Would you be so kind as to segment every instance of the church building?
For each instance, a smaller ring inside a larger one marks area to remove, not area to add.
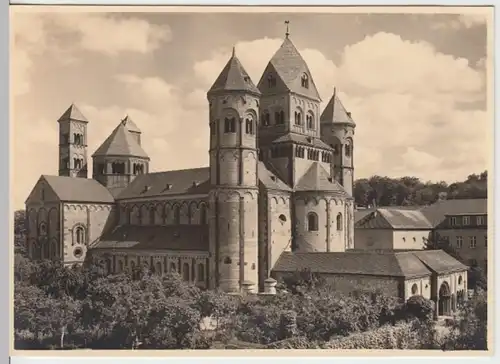
[[[252,81],[234,52],[207,94],[209,115],[206,126],[210,128],[209,167],[149,173],[150,159],[142,142],[140,129],[129,116],[122,120],[92,155],[92,178],[88,178],[87,132],[91,125],[74,104],[59,118],[59,176],[42,175],[26,201],[29,234],[28,249],[33,258],[58,259],[67,264],[82,263],[88,251],[106,255],[110,271],[119,271],[146,264],[158,272],[177,271],[185,278],[207,287],[219,287],[227,292],[239,291],[242,282],[262,286],[281,254],[286,251],[309,252],[341,252],[353,247],[353,139],[355,124],[334,91],[322,114],[320,108],[321,99],[309,68],[287,34],[281,46],[270,60],[257,85]]]
[[[353,198],[354,152],[353,138],[356,125],[334,90],[324,110],[320,109],[321,99],[308,66],[286,33],[283,43],[269,61],[258,83],[252,81],[234,51],[207,94],[209,141],[209,167],[150,173],[150,160],[139,126],[128,116],[123,119],[92,155],[92,177],[88,177],[88,128],[93,126],[74,104],[59,118],[59,176],[44,175],[40,177],[26,201],[28,252],[32,258],[58,260],[67,265],[81,264],[90,253],[102,256],[110,273],[131,271],[140,266],[146,266],[156,273],[177,272],[186,280],[205,288],[219,288],[226,292],[261,291],[273,272],[289,272],[305,262],[316,265],[314,256],[327,261],[325,271],[338,274],[330,265],[341,260],[352,260],[355,253],[343,253],[354,248],[354,202]],[[365,277],[363,263],[340,273]],[[403,281],[410,285],[398,272],[394,281],[400,292],[406,291]],[[389,258],[402,264],[417,258],[404,256]],[[429,271],[422,268],[422,282],[430,277]],[[385,271],[377,275],[393,274]]]

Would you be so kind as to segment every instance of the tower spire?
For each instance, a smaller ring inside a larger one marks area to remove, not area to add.
[[[289,20],[285,20],[285,22],[284,22],[286,25],[286,31],[285,35],[287,39],[288,38],[290,33],[289,32],[289,22],[290,24]]]
[[[233,46],[232,49],[232,57],[235,57],[235,46]]]

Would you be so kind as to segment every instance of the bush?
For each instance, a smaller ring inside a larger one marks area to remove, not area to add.
[[[413,322],[403,322],[394,326],[390,325],[385,325],[374,330],[360,333],[356,333],[346,337],[334,339],[325,344],[324,348],[331,349],[398,349],[402,350],[419,349],[421,345],[419,334]]]

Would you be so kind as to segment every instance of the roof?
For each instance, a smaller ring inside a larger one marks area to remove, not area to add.
[[[73,177],[63,176],[56,176],[42,175],[42,177],[51,188],[61,201],[74,202],[114,203],[114,199],[110,192],[105,187],[95,180],[91,179]]]
[[[333,274],[350,274],[407,278],[416,277],[427,276],[431,274],[428,268],[411,252],[377,252],[358,251],[354,252],[321,252],[303,253],[285,252],[280,256],[272,270],[276,272],[292,272],[304,270],[309,270],[316,273]]]
[[[287,36],[281,46],[273,56],[268,64],[258,85],[259,89],[263,90],[267,89],[267,77],[272,74],[276,74],[281,81],[280,88],[283,87],[287,91],[292,92],[321,102],[321,99],[314,82],[310,71],[306,63],[288,36]],[[301,78],[303,74],[307,74],[309,81],[309,88],[301,87]]]
[[[284,182],[275,174],[270,171],[269,170],[262,161],[259,161],[258,166],[258,173],[259,179],[264,186],[268,189],[272,190],[291,191],[291,188]]]
[[[487,214],[488,210],[488,206],[487,199],[450,199],[448,200],[439,200],[433,204],[421,208],[422,212],[431,223],[436,226],[444,219],[446,215]]]
[[[149,159],[148,155],[146,153],[131,134],[124,123],[120,122],[117,127],[113,130],[109,136],[95,152],[92,156],[130,156]]]
[[[135,226],[127,225],[119,227],[110,233],[103,235],[93,248],[98,249],[123,249],[146,250],[181,250],[208,251],[209,246],[208,229],[208,225],[187,225],[165,226]]]
[[[356,220],[355,226],[356,228],[371,229],[432,229],[433,225],[430,223],[422,212],[418,210],[390,208],[379,208],[376,210],[371,212],[360,219]]]
[[[138,127],[128,115],[120,122],[126,127],[126,129],[130,132],[137,133],[141,133],[141,131]]]
[[[237,57],[235,56],[233,47],[233,54],[225,66],[208,92],[208,94],[221,91],[242,91],[260,95],[260,92],[253,82]]]
[[[356,125],[351,117],[350,111],[348,113],[339,98],[335,88],[333,94],[320,117],[320,122],[326,124],[347,124],[352,126]]]
[[[330,192],[338,194],[347,197],[349,196],[342,186],[334,179],[330,177],[330,173],[329,173],[317,162],[313,162],[312,164],[302,177],[300,178],[294,188],[295,191],[317,191]]]
[[[58,120],[59,122],[62,121],[66,121],[71,120],[80,121],[88,123],[88,121],[85,117],[80,111],[75,104],[71,104],[69,108],[64,112]]]
[[[127,199],[131,198],[160,196],[190,194],[208,194],[210,185],[209,182],[209,167],[202,167],[193,169],[175,170],[162,172],[150,173],[139,175],[118,195],[117,199]]]
[[[307,146],[311,146],[329,150],[333,149],[325,143],[319,138],[311,137],[310,136],[293,133],[288,133],[283,135],[272,141],[273,144],[280,143],[284,143],[291,142]]]
[[[442,250],[426,250],[422,251],[417,251],[411,252],[416,256],[426,265],[429,269],[438,274],[443,274],[448,273],[454,271],[460,271],[467,270],[468,267]]]

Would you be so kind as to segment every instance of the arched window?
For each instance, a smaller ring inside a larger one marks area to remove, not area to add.
[[[314,129],[314,126],[313,115],[310,114],[306,116],[307,128],[310,129]]]
[[[418,294],[418,288],[417,284],[413,284],[411,290],[412,295],[414,295]]]
[[[203,264],[199,263],[198,266],[198,270],[197,275],[198,281],[203,282],[205,279],[205,268]]]
[[[118,273],[124,272],[123,271],[124,269],[124,265],[122,260],[118,260]]]
[[[182,273],[183,271],[183,280],[188,281],[190,281],[190,268],[188,263],[184,263],[183,266]]]
[[[337,231],[338,230],[342,230],[342,214],[340,213],[339,212],[336,218]]]
[[[85,242],[85,232],[83,227],[81,226],[79,226],[75,228],[75,240],[76,244],[84,244]]]
[[[42,201],[45,200],[45,190],[43,187],[41,190],[41,199]]]
[[[344,147],[345,151],[345,155],[346,157],[350,157],[352,153],[352,146],[350,144],[346,144]]]
[[[156,224],[155,223],[155,216],[156,212],[154,207],[151,207],[149,212],[150,216],[149,217],[151,226],[152,225]]]
[[[295,114],[295,124],[298,125],[302,125],[302,116],[300,112],[296,111]]]
[[[309,88],[309,80],[308,75],[304,73],[301,78],[301,86],[305,88]]]
[[[134,261],[130,261],[130,265],[129,263],[131,271],[134,271],[136,265]]]
[[[156,264],[156,268],[155,269],[157,274],[161,275],[162,273],[162,266],[161,262],[157,262]]]
[[[308,225],[308,231],[318,231],[318,217],[316,213],[312,212],[310,213],[309,213],[307,217]]]
[[[262,125],[265,126],[269,126],[270,124],[270,116],[268,112],[264,112],[262,115]]]
[[[177,272],[177,268],[175,263],[172,262],[170,265],[170,270],[172,273]]]
[[[285,114],[283,110],[281,110],[280,113],[279,124],[284,124],[285,122]]]
[[[247,118],[245,121],[245,128],[246,134],[250,134],[253,135],[254,133],[254,124],[252,119],[251,118]]]
[[[235,133],[236,131],[236,121],[234,117],[232,118],[225,118],[224,123],[224,132],[227,133]]]
[[[180,210],[179,206],[175,205],[173,209],[174,209],[174,224],[180,224]]]
[[[205,225],[208,223],[207,210],[207,208],[205,204],[202,204],[200,208],[200,224]]]
[[[276,78],[275,78],[271,75],[269,75],[268,78],[268,87],[271,88],[275,87],[276,85]]]

